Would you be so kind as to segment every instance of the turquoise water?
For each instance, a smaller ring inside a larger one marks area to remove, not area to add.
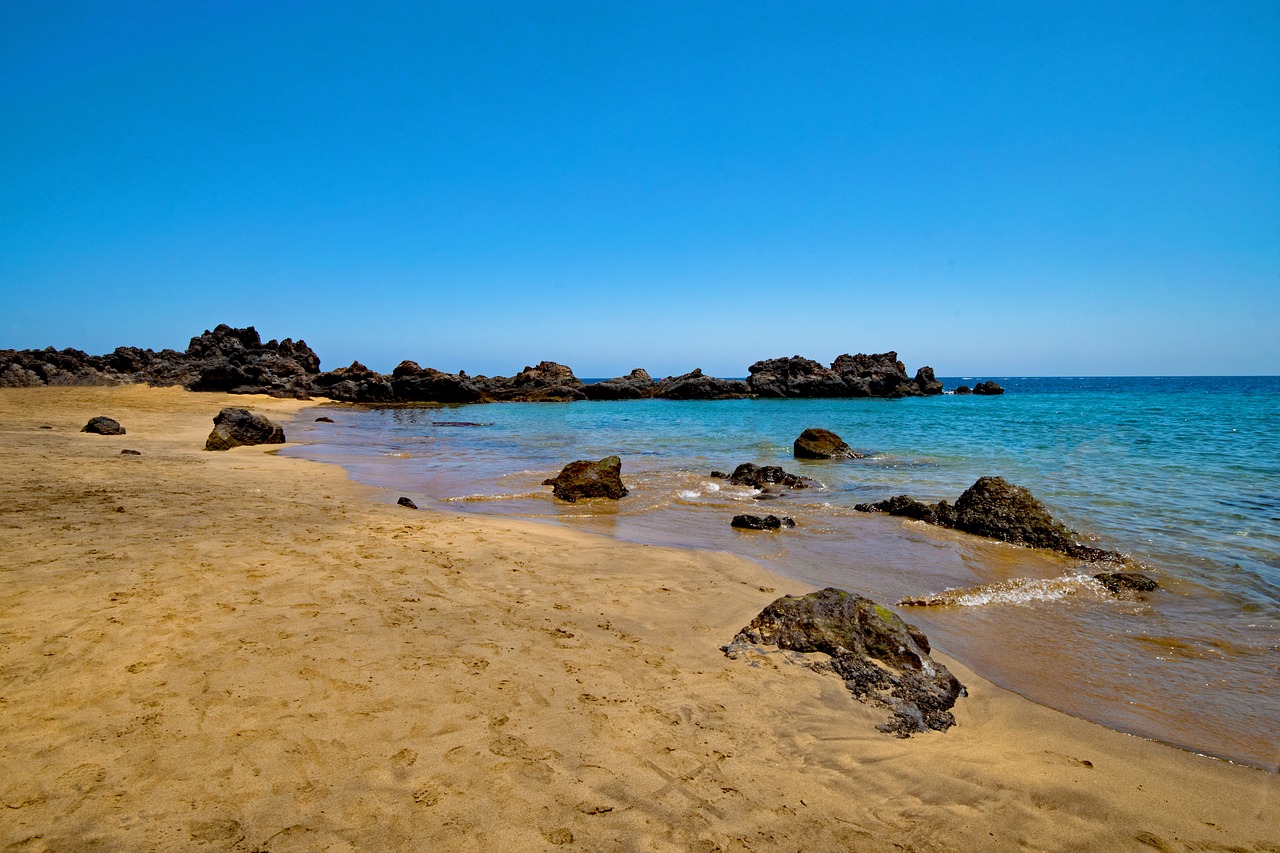
[[[1200,378],[999,378],[1008,392],[1000,397],[944,396],[901,400],[830,400],[646,401],[333,410],[334,424],[298,423],[289,438],[303,443],[285,453],[342,464],[358,479],[412,496],[420,506],[536,518],[631,540],[733,551],[764,562],[783,574],[818,585],[835,584],[891,604],[907,597],[942,595],[948,606],[898,608],[942,649],[994,681],[1053,707],[1129,732],[1274,770],[1280,762],[1280,377]],[[1101,593],[1087,575],[1099,569],[1057,557],[852,510],[853,504],[904,493],[926,500],[953,499],[982,475],[998,475],[1030,489],[1087,542],[1122,551],[1163,584],[1147,601],[1118,601]],[[630,495],[620,502],[557,503],[540,483],[569,461],[619,454]],[[707,476],[745,462],[776,464],[818,480],[822,486],[763,502],[756,493]],[[869,459],[809,462],[791,458],[791,441],[810,425],[832,429]],[[742,533],[727,526],[739,511],[791,515],[798,527],[781,533]]]

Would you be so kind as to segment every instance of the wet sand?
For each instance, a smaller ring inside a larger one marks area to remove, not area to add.
[[[1120,734],[1035,705],[946,661],[970,689],[949,732],[898,740],[874,730],[883,715],[853,701],[836,678],[768,660],[758,667],[726,659],[717,649],[775,596],[808,589],[732,555],[640,545],[517,520],[414,511],[394,505],[397,495],[353,484],[339,468],[278,456],[263,446],[213,454],[200,448],[222,405],[248,406],[279,420],[312,418],[299,402],[129,387],[0,389],[0,847],[7,850],[540,850],[1280,850],[1280,777]],[[82,434],[78,429],[99,413],[117,418],[129,432],[121,438]]]

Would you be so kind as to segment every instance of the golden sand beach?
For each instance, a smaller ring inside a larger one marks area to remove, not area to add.
[[[275,455],[272,446],[203,451],[213,416],[225,405],[245,406],[281,422],[314,416],[303,402],[129,387],[0,389],[0,848],[7,851],[420,851],[487,850],[677,851],[1280,850],[1280,777],[1110,731],[1033,704],[942,658],[968,687],[951,730],[899,740],[874,729],[884,715],[854,701],[837,678],[769,659],[759,666],[727,659],[718,649],[774,597],[809,590],[732,555],[636,545],[534,523],[405,509],[390,494],[355,484],[340,469]],[[78,431],[96,414],[115,417],[128,434],[113,438]]]

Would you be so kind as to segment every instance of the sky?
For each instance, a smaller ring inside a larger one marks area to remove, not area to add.
[[[699,368],[715,376],[744,376],[754,360],[799,354],[828,363],[841,353],[897,351],[910,372],[927,363],[941,376],[1280,374],[1280,2],[974,2],[944,1],[429,2],[68,2],[0,2],[0,348],[73,347],[100,354],[122,345],[176,349],[215,324],[255,325],[265,338],[305,338],[329,370],[357,360],[386,372],[404,358],[444,370],[508,376],[545,358],[567,364],[583,377],[620,375],[639,365],[659,377]]]

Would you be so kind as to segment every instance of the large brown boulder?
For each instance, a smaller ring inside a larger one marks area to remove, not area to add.
[[[89,420],[87,424],[81,429],[81,432],[103,435],[125,435],[126,431],[119,422],[112,418],[104,416],[98,416]]]
[[[285,442],[285,436],[282,428],[265,417],[251,412],[245,408],[225,407],[213,420],[215,426],[206,440],[205,450],[225,450],[244,445],[277,444]]]
[[[580,460],[567,464],[557,476],[543,481],[543,485],[553,486],[553,497],[573,503],[579,499],[602,497],[616,500],[628,495],[628,490],[620,479],[621,461],[618,456],[610,456],[598,461]]]
[[[857,699],[889,709],[893,717],[876,728],[903,737],[930,730],[944,731],[956,722],[950,711],[958,698],[967,695],[966,689],[943,665],[930,657],[930,646],[924,634],[891,611],[861,596],[832,587],[803,596],[785,596],[772,602],[721,650],[734,659],[767,653],[762,647],[771,646],[801,654],[824,653],[830,660],[802,659],[803,663],[816,670],[836,672]]]
[[[808,428],[793,442],[793,454],[795,458],[810,459],[852,459],[863,458],[864,454],[855,451],[838,435],[832,431],[820,428]]]

